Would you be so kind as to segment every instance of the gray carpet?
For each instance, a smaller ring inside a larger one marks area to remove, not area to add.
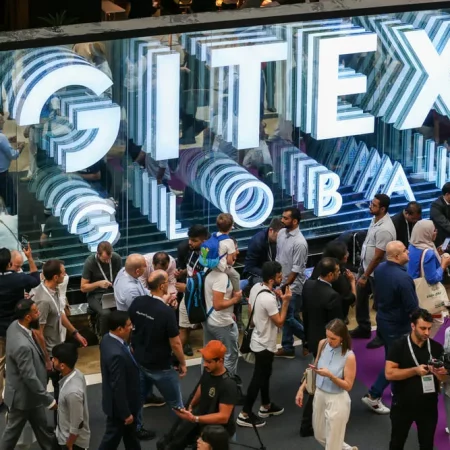
[[[318,450],[323,448],[312,438],[299,438],[299,427],[302,411],[295,404],[294,400],[301,376],[307,363],[306,359],[298,357],[294,360],[276,359],[271,384],[271,394],[273,401],[285,407],[285,413],[278,417],[270,418],[266,426],[260,430],[263,442],[267,449],[274,450],[290,450],[297,447],[305,449]],[[361,403],[360,398],[367,392],[367,388],[357,381],[351,393],[352,403],[352,413],[347,427],[346,442],[350,445],[358,446],[360,450],[384,450],[388,448],[390,432],[390,423],[389,416],[378,416],[371,412]],[[97,449],[102,437],[104,428],[104,417],[101,407],[101,385],[95,385],[88,388],[91,432],[91,449]],[[172,422],[171,412],[167,406],[160,408],[148,408],[144,410],[145,426],[157,431],[159,436],[168,430]],[[182,381],[182,388],[186,398],[188,396],[200,374],[200,367],[190,367],[187,375]],[[258,442],[252,429],[243,429],[238,427],[237,436],[237,442],[259,448]],[[240,360],[239,367],[239,372],[244,381],[244,387],[249,381],[254,367]],[[418,448],[416,431],[412,428],[405,450],[412,450]],[[142,449],[156,449],[155,441],[142,442]],[[0,420],[0,432],[3,432],[4,420]],[[33,444],[32,449],[38,449],[39,445]],[[255,412],[259,405],[255,404]],[[237,449],[242,447],[232,446]]]

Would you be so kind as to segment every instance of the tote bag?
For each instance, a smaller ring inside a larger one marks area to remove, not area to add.
[[[306,380],[306,389],[309,395],[314,395],[316,388],[316,380],[317,374],[313,369],[308,367],[305,371],[304,374],[303,380]],[[319,360],[322,352],[327,343],[326,339],[325,341],[322,345],[318,353],[318,355],[316,359],[316,364]]]
[[[426,249],[422,252],[420,264],[420,277],[415,279],[414,280],[417,295],[420,307],[427,310],[431,314],[438,314],[445,310],[445,304],[448,303],[448,297],[445,288],[441,282],[431,285],[428,283],[424,275],[424,257],[428,249]]]

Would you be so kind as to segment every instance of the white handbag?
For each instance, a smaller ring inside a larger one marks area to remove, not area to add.
[[[415,285],[420,307],[427,310],[431,314],[438,314],[445,310],[445,304],[448,303],[448,298],[445,287],[439,282],[433,285],[429,285],[424,275],[424,268],[423,266],[425,253],[429,250],[426,249],[422,252],[420,264],[420,277],[414,280]]]

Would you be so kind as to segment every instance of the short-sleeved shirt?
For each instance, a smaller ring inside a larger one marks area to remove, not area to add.
[[[236,405],[237,401],[237,387],[236,383],[226,371],[223,375],[215,376],[204,370],[200,383],[201,389],[201,395],[199,404],[194,408],[194,412],[197,416],[218,413],[220,404],[231,405]],[[235,431],[234,408],[225,427],[230,436],[234,435]]]
[[[122,261],[121,257],[117,253],[113,252],[111,256],[111,265],[113,280],[110,280],[110,265],[102,262],[97,258],[96,254],[93,254],[88,257],[85,262],[82,275],[82,278],[87,280],[91,283],[97,282],[105,279],[97,263],[98,262],[108,280],[113,283],[118,273],[122,266]],[[103,294],[109,291],[102,288],[98,288],[88,294],[88,296],[92,295]]]
[[[404,404],[410,404],[413,408],[419,403],[422,405],[428,402],[432,403],[437,402],[439,387],[439,380],[434,376],[435,388],[435,393],[430,393],[424,394],[423,391],[422,381],[420,376],[414,376],[407,379],[399,381],[392,381],[393,385],[394,401]],[[394,342],[388,353],[387,360],[398,364],[400,369],[404,369],[416,367],[416,365],[411,354],[408,343],[408,335],[401,338]],[[430,339],[431,356],[428,350],[428,347],[426,342],[420,347],[415,344],[411,338],[411,345],[419,365],[424,364],[428,364],[430,357],[437,358],[441,358],[443,351],[443,346],[434,340]]]
[[[187,269],[187,274],[186,278],[191,277],[197,273],[204,271],[204,267],[199,260],[200,252],[198,251],[191,250],[189,246],[189,242],[187,241],[181,243],[178,247],[177,264],[178,268],[182,270]],[[184,279],[180,279],[180,281],[184,281]]]
[[[306,280],[304,272],[306,266],[308,254],[308,245],[304,237],[299,228],[290,231],[286,229],[280,230],[277,237],[277,255],[276,260],[282,265],[283,284],[285,283],[290,273],[293,272],[297,273],[297,277],[291,285],[290,288],[292,293],[299,295],[302,293],[303,285]]]
[[[151,273],[154,272],[153,259],[155,253],[149,253],[143,255],[146,263],[146,268],[143,274],[139,278],[139,280],[144,287],[148,289],[148,279]],[[169,264],[166,272],[169,278],[169,293],[177,293],[176,285],[175,287],[177,281],[175,275],[177,268],[176,262],[174,258],[169,255]]]
[[[270,318],[279,312],[278,306],[278,302],[274,293],[270,292],[268,287],[261,283],[257,283],[252,288],[250,292],[249,300],[253,313],[253,320],[255,327],[253,331],[250,347],[253,352],[260,352],[266,350],[275,353],[277,344],[277,327]],[[267,290],[268,292],[262,292]]]
[[[396,239],[396,232],[395,227],[388,213],[383,218],[375,222],[375,218],[373,218],[361,251],[361,259],[364,270],[366,270],[375,255],[375,249],[378,248],[379,250],[386,251],[386,247],[388,243]],[[374,276],[373,272],[370,276]]]
[[[172,350],[169,339],[179,336],[179,331],[175,311],[160,298],[146,295],[135,298],[129,309],[130,318],[134,326],[134,330],[132,334],[132,344],[136,361],[142,366],[149,370],[166,370],[171,368],[172,364]]]
[[[149,294],[149,290],[145,288],[139,280],[139,279],[133,277],[126,272],[125,268],[122,268],[119,272],[115,280],[114,285],[114,296],[116,303],[117,309],[120,311],[128,311],[135,298],[140,296],[144,296]]]
[[[224,299],[231,299],[232,297],[233,288],[231,283],[227,274],[216,269],[214,269],[205,277],[205,296],[206,310],[209,311],[213,306],[213,291],[220,292],[225,294]],[[234,322],[233,315],[234,305],[230,303],[229,307],[219,311],[212,310],[212,311],[207,320],[210,325],[218,327],[224,327],[230,325]]]
[[[19,151],[12,148],[7,138],[4,134],[0,132],[0,173],[8,171],[10,164],[11,160],[15,160],[19,157],[20,153]]]
[[[44,337],[47,351],[51,357],[52,354],[52,350],[54,346],[60,344],[62,341],[61,330],[62,326],[61,319],[61,302],[56,292],[45,288],[42,284],[32,290],[33,298],[38,308],[40,314],[39,319],[40,325],[44,325]]]

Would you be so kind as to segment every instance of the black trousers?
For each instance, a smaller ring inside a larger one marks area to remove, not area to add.
[[[53,396],[57,403],[58,403],[59,399],[59,393],[60,389],[59,382],[61,378],[59,372],[55,370],[54,370],[47,372],[47,383],[49,379],[50,380],[52,381],[53,389],[54,387],[54,392]],[[55,428],[56,428],[57,424],[57,410],[54,410],[53,412]]]
[[[313,412],[313,405],[314,395],[307,394],[308,398],[305,405],[304,405],[302,418],[301,425],[301,430],[305,432],[307,432],[313,428],[312,420]],[[317,351],[313,353],[314,361],[317,355]]]
[[[8,171],[5,172],[0,172],[0,197],[2,197],[5,205],[8,209],[11,215],[17,215],[17,198],[13,180],[10,175]]]
[[[390,414],[391,422],[391,438],[389,450],[403,450],[406,441],[412,424],[416,422],[420,450],[433,450],[433,446],[434,436],[438,420],[438,413],[437,402],[427,402],[423,404],[419,401],[412,406],[411,404],[401,404],[394,399],[392,405]],[[433,394],[424,394],[427,395],[435,395]]]
[[[259,393],[261,393],[261,404],[266,405],[270,403],[269,387],[274,357],[274,353],[267,350],[259,352],[254,352],[255,356],[255,364],[252,378],[249,385],[245,402],[243,409],[243,413],[250,414]]]
[[[106,427],[104,436],[98,450],[114,450],[118,448],[123,438],[123,443],[126,450],[140,450],[141,448],[139,439],[137,438],[136,421],[129,425],[124,424],[123,420],[107,417],[106,420]]]

